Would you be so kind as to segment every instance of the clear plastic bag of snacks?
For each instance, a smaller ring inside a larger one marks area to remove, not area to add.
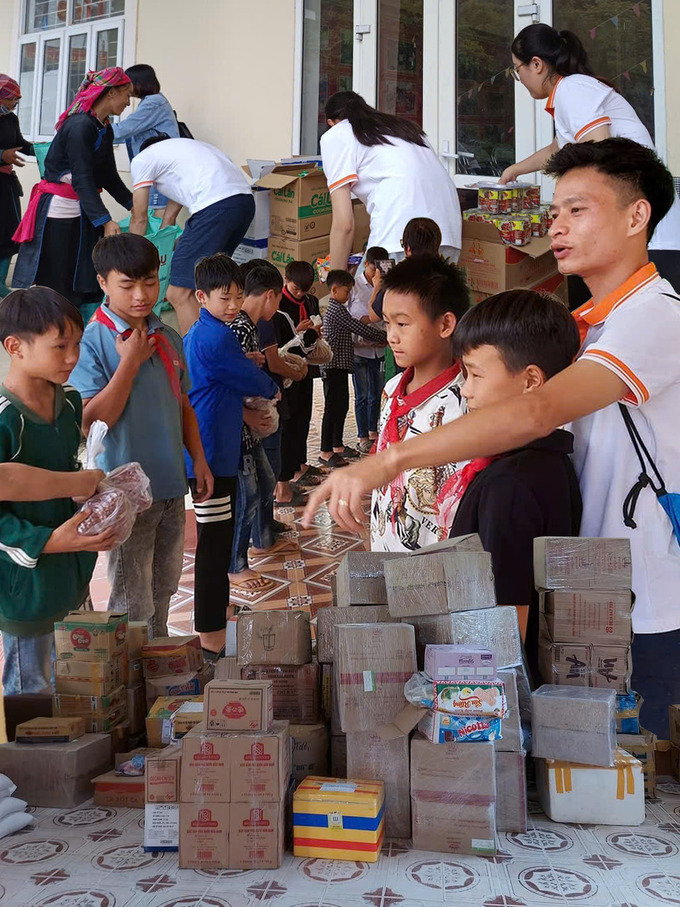
[[[77,533],[87,536],[97,535],[109,529],[114,529],[116,545],[121,545],[130,537],[135,520],[136,514],[129,498],[124,492],[117,489],[109,489],[95,494],[87,500],[83,509],[87,512],[87,516],[78,526]]]
[[[276,404],[274,400],[261,397],[245,397],[243,401],[244,405],[247,409],[255,410],[266,414],[266,426],[262,431],[257,431],[251,425],[250,430],[255,438],[263,438],[268,437],[276,432],[279,426],[279,414]]]
[[[107,474],[98,487],[100,491],[112,489],[122,491],[130,500],[136,513],[144,512],[151,507],[153,500],[150,489],[150,480],[138,462],[130,462],[116,468]]]

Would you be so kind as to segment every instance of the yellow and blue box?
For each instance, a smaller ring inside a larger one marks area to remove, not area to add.
[[[373,781],[334,779],[310,776],[302,781],[295,792],[293,804],[294,850],[295,857],[310,857],[350,861],[377,862],[383,844],[385,803],[384,782]]]

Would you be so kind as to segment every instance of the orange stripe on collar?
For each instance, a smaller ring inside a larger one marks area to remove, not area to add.
[[[599,303],[594,304],[592,299],[574,311],[573,315],[577,322],[584,322],[588,325],[595,325],[604,322],[609,315],[632,295],[659,278],[654,262],[649,262],[639,269],[622,284],[606,296]]]
[[[564,77],[560,77],[557,81],[553,87],[549,97],[547,101],[545,109],[550,115],[554,117],[554,112],[555,108],[554,103],[556,91],[563,78]]]

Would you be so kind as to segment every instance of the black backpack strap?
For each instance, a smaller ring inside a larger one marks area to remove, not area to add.
[[[659,498],[667,493],[664,481],[655,463],[641,437],[628,407],[619,402],[618,406],[631,441],[639,462],[641,471],[636,482],[630,490],[623,503],[623,513],[624,525],[635,530],[637,526],[634,520],[634,514],[639,496],[644,488],[650,487]],[[653,477],[648,473],[648,465]]]

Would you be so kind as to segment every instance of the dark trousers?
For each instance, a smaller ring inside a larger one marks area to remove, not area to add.
[[[641,722],[644,728],[654,733],[661,739],[669,740],[669,705],[680,702],[680,672],[677,667],[680,660],[680,629],[668,632],[653,634],[639,634],[634,637],[632,648],[633,673],[630,687],[640,694],[644,700],[641,712]]]
[[[230,587],[228,574],[234,533],[237,495],[237,477],[216,477],[214,481],[213,495],[209,500],[194,505],[197,528],[197,542],[195,558],[195,590],[194,621],[195,631],[205,633],[226,629]],[[192,491],[195,491],[195,480],[191,480]]]
[[[284,391],[286,395],[285,402],[286,415],[281,430],[281,464],[279,481],[290,481],[297,472],[307,460],[307,441],[311,419],[313,398],[313,378],[308,376],[301,381],[297,381]]]
[[[343,439],[344,425],[349,406],[349,372],[339,369],[327,368],[323,378],[325,405],[322,423],[321,440],[321,451],[326,453],[343,446]]]
[[[382,359],[354,356],[354,369],[352,374],[355,397],[355,413],[357,425],[357,433],[359,438],[368,438],[371,432],[376,433],[380,408],[380,402],[383,385],[382,364]]]
[[[91,305],[102,301],[104,295],[102,290],[91,293],[84,293],[74,290],[76,269],[80,253],[81,233],[80,217],[63,219],[55,218],[47,218],[43,236],[39,262],[35,280],[37,285],[49,287],[59,293],[78,308],[84,305]],[[99,230],[103,236],[103,229]]]

